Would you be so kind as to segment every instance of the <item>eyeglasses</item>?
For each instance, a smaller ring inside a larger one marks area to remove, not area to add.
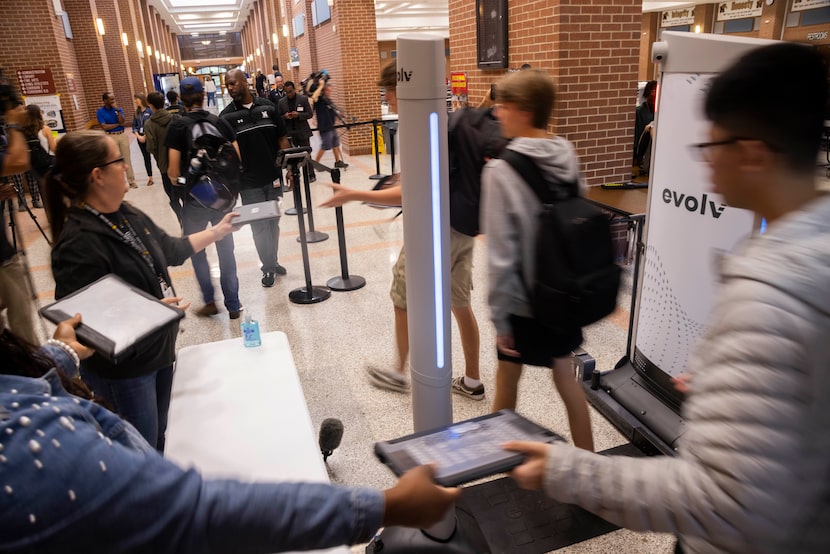
[[[94,167],[101,168],[115,164],[123,164],[125,160],[124,156],[104,163],[96,166]]]

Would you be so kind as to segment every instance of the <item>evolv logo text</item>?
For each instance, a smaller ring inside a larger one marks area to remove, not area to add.
[[[412,79],[411,78],[413,72],[411,71],[406,71],[403,69],[401,69],[397,71],[397,81],[400,82],[404,82],[404,81],[408,82]]]
[[[714,201],[708,200],[708,196],[705,192],[700,198],[682,193],[665,188],[662,192],[663,201],[667,204],[673,204],[678,208],[682,206],[688,211],[692,213],[700,213],[700,215],[705,215],[707,210],[707,200],[708,202],[709,212],[712,217],[716,219],[720,217],[726,208],[725,204],[716,205]]]

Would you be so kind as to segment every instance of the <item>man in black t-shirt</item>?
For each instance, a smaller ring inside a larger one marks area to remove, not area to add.
[[[194,122],[206,121],[212,124],[239,151],[234,130],[224,121],[217,116],[203,109],[204,93],[202,81],[195,77],[187,77],[181,83],[181,98],[186,110],[185,115],[173,119],[169,126],[165,144],[168,148],[168,175],[173,185],[184,186],[180,179],[188,174],[190,160],[189,152],[191,144],[190,130]],[[238,319],[243,309],[238,296],[239,285],[236,269],[233,235],[229,234],[215,243],[220,269],[220,283],[224,297],[224,303],[231,319]],[[182,227],[185,235],[190,235],[204,230],[209,224],[216,225],[225,214],[220,211],[204,207],[191,198],[186,196],[182,210]],[[200,287],[205,305],[196,311],[197,315],[206,317],[218,314],[214,296],[214,289],[205,252],[202,250],[192,255],[191,259],[196,277]]]
[[[220,114],[221,118],[229,123],[236,132],[244,171],[242,176],[240,193],[243,205],[276,199],[282,196],[281,169],[275,164],[278,151],[289,147],[284,124],[275,106],[269,100],[253,97],[241,70],[231,70],[226,74],[225,83],[232,101]],[[261,282],[264,287],[274,286],[275,275],[286,275],[286,269],[278,263],[279,217],[251,224],[255,244],[261,263],[262,277]]]
[[[307,97],[296,92],[294,82],[288,81],[284,85],[285,95],[277,105],[279,114],[283,118],[287,134],[290,138],[294,146],[310,146],[310,140],[312,133],[308,121],[314,116]],[[314,182],[316,178],[313,166],[309,163],[308,168],[309,181]]]

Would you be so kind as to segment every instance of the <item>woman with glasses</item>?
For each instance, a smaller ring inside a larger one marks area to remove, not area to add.
[[[229,220],[237,214],[233,211],[212,227],[185,237],[170,237],[145,214],[123,200],[128,188],[124,178],[126,166],[116,143],[99,131],[78,131],[69,134],[57,144],[54,169],[46,176],[44,187],[47,214],[53,234],[52,267],[55,283],[55,297],[59,299],[111,273],[168,304],[177,305],[181,300],[174,292],[167,266],[182,264],[192,255],[235,230]],[[172,379],[178,324],[174,324],[149,336],[138,344],[134,356],[114,364],[97,353],[85,361],[80,370],[83,379],[97,395],[105,399],[123,417],[135,426],[150,444],[159,450],[163,450]],[[187,302],[179,308],[187,309]]]

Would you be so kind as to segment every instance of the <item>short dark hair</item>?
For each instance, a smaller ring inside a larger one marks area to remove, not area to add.
[[[652,90],[656,89],[657,85],[658,85],[658,81],[654,80],[650,80],[645,84],[643,91],[643,98],[646,99],[651,95]]]
[[[196,106],[202,106],[204,99],[205,94],[203,90],[198,92],[185,93],[181,95],[181,99],[182,103],[186,108],[190,108]]]
[[[103,92],[102,95],[102,101],[106,101],[108,97],[110,94],[110,92]]]
[[[164,105],[164,95],[158,91],[154,91],[147,95],[147,100],[150,105],[157,110],[163,109]]]
[[[293,88],[295,88],[295,85],[293,81],[287,81],[285,82],[284,83],[284,87],[288,87],[289,86]]]
[[[823,131],[823,124],[828,97],[827,64],[815,47],[787,42],[781,42],[752,50],[713,79],[705,100],[704,111],[708,120],[738,137],[754,138],[763,141],[771,149],[783,155],[790,169],[801,172],[814,171]]]
[[[169,103],[172,105],[176,104],[178,101],[179,95],[176,91],[171,89],[166,93],[166,97]]]

